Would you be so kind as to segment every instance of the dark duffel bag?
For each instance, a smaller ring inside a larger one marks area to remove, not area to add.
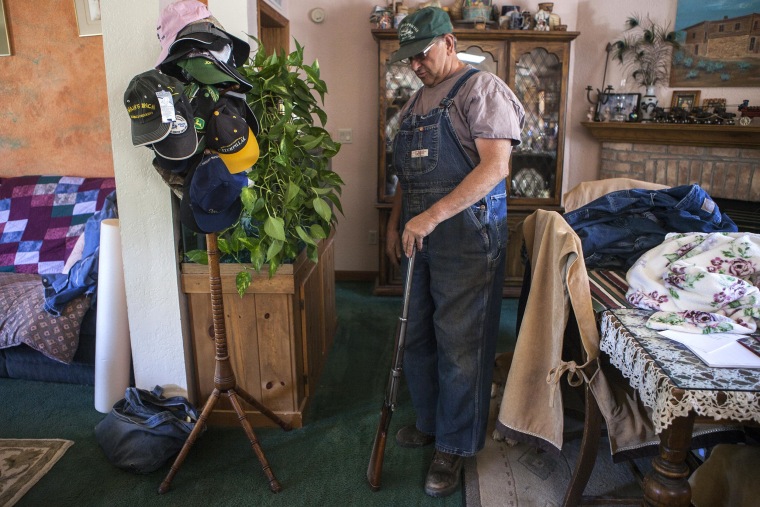
[[[137,473],[147,473],[155,471],[179,452],[198,420],[198,411],[186,398],[179,396],[166,398],[162,397],[163,389],[158,385],[151,391],[130,387],[126,389],[125,398],[115,403],[112,410],[95,426],[95,437],[110,463],[122,469]]]

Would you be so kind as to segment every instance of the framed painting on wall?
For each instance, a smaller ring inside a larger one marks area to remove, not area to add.
[[[0,0],[0,56],[11,56],[11,51],[7,25],[4,10],[3,0]]]
[[[288,13],[287,12],[287,7],[288,9],[287,2],[289,0],[264,0],[265,2],[285,16],[287,17]]]
[[[80,37],[98,35],[102,35],[101,22],[100,0],[74,0],[78,28]]]
[[[756,76],[760,75],[760,40],[756,36],[758,19],[756,15],[760,13],[760,0],[749,0],[741,2],[726,0],[707,2],[700,0],[678,0],[675,27],[681,48],[673,52],[672,56],[670,76],[670,87],[754,87],[759,85]]]

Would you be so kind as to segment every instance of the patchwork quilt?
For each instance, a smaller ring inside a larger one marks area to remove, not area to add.
[[[78,238],[83,232],[87,221],[97,210],[101,209],[106,198],[115,188],[115,178],[90,178],[59,176],[21,176],[23,177],[0,178],[0,271],[43,274],[60,273]]]

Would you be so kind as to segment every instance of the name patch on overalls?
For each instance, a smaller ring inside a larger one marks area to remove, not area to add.
[[[414,158],[427,157],[428,155],[428,149],[421,149],[417,150],[413,150],[411,153],[411,157]]]

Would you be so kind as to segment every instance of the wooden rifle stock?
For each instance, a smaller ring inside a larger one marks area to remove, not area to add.
[[[367,477],[372,491],[379,491],[381,484],[381,477],[388,431],[392,414],[395,409],[399,384],[401,378],[406,330],[412,277],[416,252],[416,248],[414,248],[408,263],[404,292],[402,313],[398,320],[396,328],[394,351],[391,369],[387,386],[379,423],[375,437],[367,473]]]

